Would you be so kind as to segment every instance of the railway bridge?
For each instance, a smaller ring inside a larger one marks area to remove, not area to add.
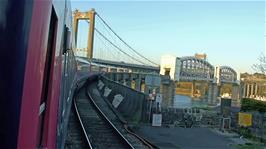
[[[232,68],[228,66],[214,66],[205,59],[198,58],[195,56],[175,57],[167,55],[162,57],[160,69],[160,75],[170,75],[171,79],[175,80],[176,84],[176,92],[179,94],[183,94],[188,95],[194,97],[204,96],[207,101],[212,104],[217,103],[217,97],[224,93],[225,87],[228,88],[229,85],[231,98],[235,99],[239,99],[239,87],[237,79],[237,75],[236,71]]]
[[[83,71],[98,72],[104,72],[109,79],[110,79],[146,93],[159,92],[160,88],[163,83],[157,83],[160,82],[168,82],[165,76],[170,76],[170,80],[174,80],[174,86],[171,87],[176,89],[175,93],[179,93],[195,97],[203,96],[209,103],[213,104],[218,103],[217,98],[220,94],[229,93],[233,98],[237,99],[239,95],[239,91],[237,83],[237,74],[235,70],[228,66],[214,66],[205,59],[200,57],[194,56],[175,57],[171,56],[162,57],[161,64],[158,64],[149,58],[144,56],[122,39],[98,13],[93,9],[87,12],[81,12],[77,10],[73,13],[74,18],[75,44],[78,45],[80,44],[78,40],[79,36],[78,32],[79,26],[79,22],[83,20],[88,24],[88,28],[87,45],[84,49],[78,47],[75,51],[78,64],[78,69]],[[224,86],[230,86],[230,89],[225,91]]]

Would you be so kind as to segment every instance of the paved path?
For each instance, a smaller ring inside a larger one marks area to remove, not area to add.
[[[234,143],[232,141],[224,136],[218,134],[214,132],[207,128],[173,128],[157,127],[145,126],[141,126],[137,131],[136,129],[137,133],[138,133],[156,145],[160,148],[165,149],[179,148],[184,149],[232,149],[229,146],[230,143]]]

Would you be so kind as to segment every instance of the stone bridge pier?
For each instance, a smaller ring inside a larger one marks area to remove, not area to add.
[[[220,93],[220,85],[219,87],[217,83],[210,82],[208,85],[208,95],[207,100],[208,104],[214,105],[218,103],[219,101],[218,102],[218,97]]]
[[[146,74],[129,73],[120,72],[122,73],[116,72],[112,72],[114,73],[106,73],[105,76],[109,79],[121,84],[122,84],[138,91],[140,91],[144,92],[145,88],[145,84],[144,82]]]
[[[208,95],[207,102],[212,105],[215,105],[219,103],[220,101],[218,97],[220,96],[221,91],[223,84],[222,82],[222,84],[212,83],[213,82],[209,83],[208,88]],[[236,84],[232,84],[231,92],[227,94],[231,95],[232,103],[235,106],[239,106],[240,102],[240,86]]]
[[[232,99],[239,99],[240,97],[240,86],[238,85],[233,85],[232,90]]]

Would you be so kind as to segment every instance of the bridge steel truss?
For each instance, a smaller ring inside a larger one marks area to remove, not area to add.
[[[215,83],[215,79],[220,79],[220,82],[223,83],[236,83],[237,79],[237,74],[235,70],[228,66],[221,66],[219,67],[219,71],[214,69],[216,68],[208,62],[206,60],[197,58],[192,56],[187,56],[185,57],[181,57],[180,60],[180,73],[179,80],[186,81],[194,81],[192,80],[200,81],[204,81],[211,82]],[[215,71],[218,71],[219,73],[219,78],[215,78]]]
[[[237,79],[237,74],[235,70],[230,67],[226,66],[221,66],[220,69],[220,79],[222,83],[236,83]]]
[[[214,73],[214,68],[210,63],[205,60],[196,58],[196,57],[189,56],[187,57],[182,57],[180,60],[181,64],[180,75],[180,80],[190,81],[193,80],[209,81],[213,81]]]

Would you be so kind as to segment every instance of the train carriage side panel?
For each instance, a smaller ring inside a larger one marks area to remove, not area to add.
[[[18,148],[35,148],[41,144],[41,135],[40,135],[42,127],[41,125],[44,116],[40,117],[40,108],[43,89],[44,77],[45,79],[46,75],[44,76],[46,60],[47,59],[46,55],[47,55],[49,28],[50,23],[50,19],[52,12],[52,5],[51,1],[39,1],[35,0],[33,10],[31,27],[30,34],[28,45],[26,68],[24,82],[24,87],[22,100],[21,113],[18,143]]]
[[[25,68],[27,53],[30,28],[31,21],[33,8],[33,0],[1,0],[0,9],[0,62],[1,66],[0,75],[0,117],[1,121],[0,126],[0,142],[1,148],[17,148],[18,131],[19,128],[21,100],[23,92],[23,87]]]

